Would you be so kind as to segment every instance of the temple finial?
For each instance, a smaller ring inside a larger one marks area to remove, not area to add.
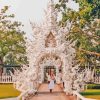
[[[49,1],[51,5],[54,4],[54,0],[51,0]]]
[[[54,0],[49,0],[47,7],[47,11],[46,9],[45,14],[46,26],[50,26],[49,27],[51,26],[52,27],[56,26],[57,22],[57,12],[55,8],[55,5]]]

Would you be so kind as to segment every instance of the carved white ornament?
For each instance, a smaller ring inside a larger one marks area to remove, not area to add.
[[[84,73],[79,73],[77,72],[78,68],[79,65],[76,66],[73,64],[75,56],[75,49],[73,48],[75,44],[75,42],[72,43],[71,41],[66,41],[65,38],[66,35],[69,34],[69,30],[71,26],[72,23],[68,21],[65,27],[60,27],[57,22],[57,11],[54,6],[53,0],[51,0],[48,4],[47,10],[45,12],[45,20],[42,24],[38,25],[34,24],[36,23],[31,23],[33,31],[33,35],[34,39],[33,41],[29,41],[26,43],[27,49],[27,55],[29,63],[29,67],[25,66],[22,67],[22,71],[16,70],[14,75],[12,75],[15,81],[14,84],[15,87],[22,92],[26,92],[24,91],[33,89],[34,91],[36,90],[39,83],[39,82],[42,83],[44,79],[44,66],[55,66],[56,70],[57,78],[56,78],[58,82],[59,79],[59,75],[58,69],[60,65],[62,69],[62,78],[65,84],[65,89],[64,89],[66,93],[72,93],[72,89],[74,88],[76,90],[80,91],[80,85],[84,85],[84,82],[83,77],[85,80],[84,75]],[[50,33],[52,33],[54,37],[53,39],[53,41],[51,37],[50,40],[52,44],[53,42],[57,45],[53,46],[51,43],[51,46],[48,47],[44,44],[46,44],[46,40],[49,41],[47,38]],[[89,81],[90,72],[87,76],[87,71],[83,71],[86,73],[86,80],[88,79]],[[56,58],[56,57],[58,57],[57,61]],[[31,84],[33,83],[34,85]],[[72,85],[73,83],[73,87]],[[73,66],[75,67],[72,67]]]

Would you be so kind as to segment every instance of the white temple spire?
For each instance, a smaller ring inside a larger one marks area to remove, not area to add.
[[[50,0],[51,3],[54,3],[54,0]]]
[[[45,22],[46,26],[52,27],[56,26],[57,22],[57,12],[55,8],[54,0],[51,0],[48,2],[47,9],[45,12]]]

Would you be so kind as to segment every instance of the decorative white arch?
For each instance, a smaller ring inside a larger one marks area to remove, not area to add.
[[[53,53],[51,54],[49,53],[43,54],[40,56],[39,57],[36,63],[37,63],[37,68],[38,66],[37,70],[38,68],[38,73],[40,77],[39,80],[40,78],[40,83],[42,83],[44,79],[44,67],[47,66],[54,66],[56,70],[56,76],[57,74],[56,81],[58,84],[59,82],[58,83],[59,79],[58,80],[59,76],[58,73],[59,75],[59,70],[61,66],[62,68],[63,69],[62,65],[63,67],[63,61],[60,56]]]

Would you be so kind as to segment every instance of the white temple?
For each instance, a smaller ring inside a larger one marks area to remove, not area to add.
[[[80,83],[84,86],[83,80],[84,74],[82,73],[79,74],[78,71],[78,65],[76,66],[74,62],[75,54],[74,44],[76,44],[70,41],[66,41],[65,36],[67,36],[69,34],[69,30],[71,26],[71,23],[67,22],[67,23],[66,27],[61,27],[58,25],[57,18],[57,11],[55,8],[55,6],[53,0],[49,0],[51,1],[48,3],[47,9],[45,12],[45,20],[41,25],[37,25],[33,23],[31,23],[33,31],[33,37],[35,38],[34,41],[31,41],[27,42],[27,55],[29,63],[29,66],[23,66],[21,71],[17,70],[13,76],[13,77],[15,81],[14,85],[16,89],[17,89],[24,93],[26,91],[33,91],[33,92],[37,90],[38,84],[41,84],[45,82],[46,77],[46,73],[52,68],[56,76],[56,82],[57,84],[61,83],[59,75],[59,70],[61,70],[62,74],[62,78],[65,85],[64,91],[67,93],[72,93],[72,89],[74,88],[75,90],[80,91],[80,87],[82,90],[83,86],[79,87]]]
[[[62,69],[63,76],[63,80],[64,80],[69,77],[70,79],[70,76],[67,77],[68,73],[68,70],[72,68],[73,59],[75,55],[75,51],[72,44],[68,41],[69,42],[66,42],[65,37],[68,33],[68,28],[70,28],[70,25],[67,26],[62,28],[58,25],[57,20],[57,9],[56,11],[55,6],[52,0],[51,0],[48,5],[47,7],[47,11],[45,11],[45,21],[40,26],[33,24],[32,25],[33,33],[34,33],[33,35],[35,39],[34,41],[29,44],[27,44],[28,46],[27,51],[29,62],[29,68],[32,72],[29,71],[30,74],[33,74],[34,72],[33,70],[35,70],[35,74],[36,72],[39,83],[43,83],[44,81],[45,73],[44,71],[45,67],[48,67],[53,66],[56,70],[56,82],[59,83],[59,69]]]

